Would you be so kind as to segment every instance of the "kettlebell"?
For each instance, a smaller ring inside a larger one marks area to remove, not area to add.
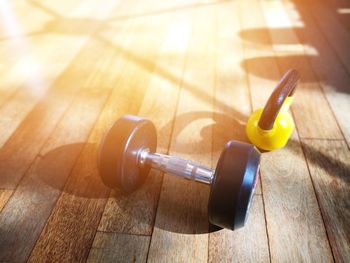
[[[281,79],[269,98],[264,108],[256,110],[249,118],[246,127],[246,133],[251,143],[260,149],[266,151],[270,151],[284,147],[287,143],[293,131],[294,127],[293,119],[289,111],[290,106],[293,100],[293,96],[300,77],[299,73],[295,70],[292,69],[287,71]]]

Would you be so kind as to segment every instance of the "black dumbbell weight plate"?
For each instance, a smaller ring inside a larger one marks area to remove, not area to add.
[[[98,165],[101,178],[106,185],[112,188],[121,190],[123,192],[132,192],[144,182],[149,172],[150,167],[142,167],[138,165],[138,152],[143,149],[148,149],[152,152],[156,152],[157,139],[156,130],[152,122],[145,119],[129,115],[126,115],[117,120],[107,133],[101,143],[98,159]]]
[[[226,144],[218,162],[212,184],[208,206],[208,211],[209,221],[215,225],[233,230],[241,227],[245,224],[254,190],[257,182],[260,159],[260,152],[252,145],[239,142],[231,141]]]

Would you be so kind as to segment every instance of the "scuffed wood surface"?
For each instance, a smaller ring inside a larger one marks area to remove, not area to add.
[[[100,262],[146,262],[147,256],[150,238],[149,236],[143,236],[113,233],[97,232],[92,246],[90,252],[87,262],[91,263]]]
[[[270,262],[270,259],[268,243],[266,232],[266,225],[264,215],[264,210],[263,201],[261,195],[254,195],[253,201],[248,220],[244,228],[235,231],[225,230],[221,230],[210,234],[209,245],[209,262]]]
[[[13,190],[0,190],[0,212],[1,212],[3,208],[11,196],[13,192]]]
[[[349,163],[350,157],[350,153],[346,144],[344,141],[305,140],[303,140],[303,148],[305,151],[310,171],[316,192],[325,223],[327,231],[335,258],[337,262],[348,262],[350,259],[350,229],[349,225],[350,211],[350,167]]]
[[[312,183],[300,144],[292,139],[288,144],[286,148],[275,152],[268,153],[261,166],[265,208],[271,255],[271,260],[274,262],[287,261],[292,258],[297,261],[304,261],[308,262],[314,260],[321,262],[329,262],[333,261],[332,255]],[[288,155],[288,159],[284,158]]]

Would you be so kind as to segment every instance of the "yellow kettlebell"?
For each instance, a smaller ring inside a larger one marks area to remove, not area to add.
[[[253,144],[260,149],[267,151],[278,149],[284,147],[288,141],[294,129],[294,123],[291,115],[288,111],[293,99],[294,92],[300,77],[296,70],[289,70],[284,75],[272,93],[263,109],[256,110],[249,118],[246,127],[246,132],[248,137],[252,144]]]

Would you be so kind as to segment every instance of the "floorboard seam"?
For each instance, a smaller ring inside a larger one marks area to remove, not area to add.
[[[337,51],[336,50],[330,43],[330,42],[322,29],[322,28],[315,18],[313,14],[315,12],[310,12],[310,7],[309,5],[305,5],[305,9],[311,13],[311,16],[316,25],[327,43],[329,44],[329,48],[333,51],[339,62],[343,67],[348,74],[349,76],[350,74],[350,73],[347,67],[344,63],[340,58]],[[342,24],[336,17],[335,19],[341,24]],[[324,6],[325,9],[328,9],[326,8],[328,7]],[[347,28],[346,31],[348,32]],[[320,3],[322,3],[321,1]]]
[[[326,235],[329,247],[333,258],[333,262],[336,262],[335,257],[333,250],[332,244],[331,244],[328,231],[326,225],[324,218],[324,215],[322,210],[317,192],[315,186],[315,184],[312,177],[311,172],[309,165],[309,163],[307,159],[306,154],[302,140],[301,139],[300,143],[303,155],[306,162],[307,167],[309,175],[312,185],[314,194],[316,198],[319,210],[321,215],[322,221]]]
[[[319,84],[321,92],[326,100],[327,104],[331,110],[332,114],[334,118],[338,128],[342,136],[345,140],[347,144],[349,149],[350,149],[350,145],[347,141],[344,133],[335,114],[326,94],[326,92],[324,88],[323,87],[322,82],[319,77],[319,75],[315,69],[311,61],[310,62],[310,58],[306,53],[307,59],[309,62],[310,68],[314,74],[318,84]],[[337,53],[332,46],[325,35],[322,29],[314,17],[315,16],[311,16],[311,18],[315,25],[316,30],[317,30],[321,33],[324,40],[328,45],[328,48],[333,51],[333,53],[344,70],[349,74],[346,75],[350,75],[346,67],[342,62],[339,57]],[[296,36],[297,36],[298,40],[300,40],[299,34],[297,33],[295,29],[292,29]],[[283,4],[285,12],[288,14],[288,9]],[[303,51],[304,49],[304,43],[301,43],[303,47]],[[332,140],[340,140],[338,139],[329,139]],[[307,138],[303,138],[301,139],[305,139]],[[307,6],[306,9],[308,9]],[[299,41],[302,42],[304,41]]]
[[[271,251],[270,239],[268,230],[267,219],[266,215],[265,202],[263,192],[263,186],[262,181],[260,178],[261,184],[261,194],[263,206],[264,214],[265,227],[267,239],[268,248],[269,258],[270,263],[272,262]]]
[[[144,234],[136,233],[120,232],[109,231],[101,230],[97,230],[96,233],[112,234],[120,235],[135,236],[150,237],[151,237],[151,234]]]
[[[36,246],[38,240],[42,234],[47,225],[48,222],[52,214],[52,212],[55,207],[57,203],[60,199],[70,177],[82,153],[86,146],[86,140],[83,147],[82,146],[80,150],[75,159],[67,177],[61,189],[60,188],[60,193],[59,195],[53,204],[51,210],[50,214],[39,234],[35,242],[34,243],[32,250],[27,259],[27,260],[31,257],[32,252]],[[106,99],[102,106],[99,114],[96,119],[94,123],[91,127],[89,132],[88,133],[87,138],[89,138],[90,137],[92,132],[102,113],[104,108],[106,107],[108,100],[109,97],[113,91],[113,89],[112,89],[108,92],[108,96],[106,96]],[[56,130],[57,126],[56,125],[53,131],[54,132]],[[67,108],[67,112],[71,106]],[[42,154],[38,154],[39,158]],[[72,104],[75,103],[73,99]],[[60,118],[60,120],[58,123],[62,120]],[[49,139],[51,135],[47,138]],[[66,111],[65,112],[63,115],[65,115]]]
[[[180,101],[181,94],[183,89],[184,81],[184,75],[186,67],[188,60],[189,52],[189,47],[190,45],[188,43],[182,67],[182,77],[180,83],[179,81],[176,103],[174,113],[172,119],[171,130],[170,132],[168,145],[166,154],[169,154],[169,152],[171,144],[171,139],[173,136],[175,123],[178,110],[178,106]],[[151,231],[149,244],[146,257],[146,262],[148,262],[149,254],[151,246],[153,234],[154,232],[154,227],[156,220],[159,202],[161,195],[164,177],[164,173],[162,173],[161,177],[160,187],[156,205],[155,214]],[[193,36],[193,32],[194,11],[192,12],[191,21],[192,25],[191,32],[191,36],[189,42],[191,41]]]

